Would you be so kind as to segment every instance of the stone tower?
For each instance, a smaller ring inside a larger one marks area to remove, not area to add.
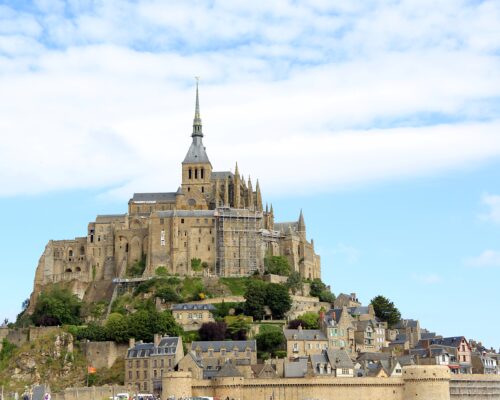
[[[182,163],[182,190],[186,198],[187,208],[194,209],[208,209],[209,200],[211,196],[211,180],[212,166],[209,159],[202,141],[203,137],[202,123],[200,114],[198,82],[196,88],[196,96],[195,113],[193,122],[192,141],[191,145]]]

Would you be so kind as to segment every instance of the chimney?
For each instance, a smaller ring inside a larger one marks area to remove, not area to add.
[[[159,334],[154,334],[154,347],[159,347],[159,346],[161,339],[161,335]]]
[[[302,326],[303,325],[299,324],[298,329],[300,331],[302,331]]]
[[[324,311],[320,311],[319,316],[320,323],[321,322],[325,321],[324,320],[325,315]]]
[[[129,341],[129,348],[131,348],[135,347],[135,338],[130,338]]]

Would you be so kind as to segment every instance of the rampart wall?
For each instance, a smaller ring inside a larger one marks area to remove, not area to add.
[[[82,387],[70,388],[66,389],[62,392],[56,393],[51,393],[51,400],[99,400],[112,398],[114,394],[115,396],[119,393],[132,393],[124,386],[103,386],[97,387]]]
[[[487,400],[500,399],[500,375],[460,375],[452,376],[450,383],[450,400]]]
[[[166,399],[170,396],[180,397],[199,396],[209,396],[233,400],[255,400],[259,399],[288,400],[304,400],[308,399],[323,400],[337,399],[348,400],[368,399],[373,400],[466,400],[500,399],[500,376],[471,375],[456,377],[452,376],[447,367],[439,366],[410,366],[403,369],[403,376],[399,378],[348,378],[322,377],[271,379],[246,379],[241,377],[227,378],[217,378],[210,380],[193,380],[189,372],[175,372],[167,374],[163,380],[163,390],[162,399]]]
[[[125,358],[128,348],[128,344],[118,344],[112,341],[105,341],[103,342],[87,342],[82,344],[82,350],[89,365],[98,368],[111,368],[118,358]]]

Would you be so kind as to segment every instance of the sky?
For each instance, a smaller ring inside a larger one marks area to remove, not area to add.
[[[322,278],[336,294],[355,292],[366,305],[378,293],[390,298],[406,318],[420,319],[421,326],[446,336],[464,335],[499,349],[500,219],[500,1],[447,0],[279,1],[176,1],[76,0],[0,1],[0,188],[2,277],[0,281],[0,318],[14,319],[32,290],[35,268],[48,240],[85,236],[87,223],[98,214],[126,212],[128,200],[135,191],[175,191],[180,184],[181,162],[189,146],[194,107],[194,76],[200,76],[200,95],[205,145],[215,171],[233,169],[236,161],[245,178],[259,179],[264,201],[273,204],[277,220],[295,220],[303,208],[308,234],[322,258]]]

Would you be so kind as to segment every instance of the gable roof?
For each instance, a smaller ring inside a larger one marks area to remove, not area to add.
[[[323,341],[328,340],[324,333],[320,330],[292,329],[284,329],[283,332],[287,340],[319,340]]]
[[[176,192],[165,192],[163,193],[134,193],[131,201],[134,202],[139,203],[143,202],[148,203],[155,203],[159,202],[166,203],[171,203],[175,202]]]
[[[284,364],[284,372],[285,378],[298,378],[303,377],[306,375],[307,371],[307,358],[300,358],[296,361],[286,362]]]
[[[215,375],[215,377],[241,377],[243,376],[237,368],[229,361],[222,366],[222,367]]]
[[[185,310],[190,311],[207,310],[212,311],[216,309],[214,305],[213,304],[209,304],[187,303],[182,303],[180,304],[174,304],[171,306],[171,310],[174,311],[180,311]]]
[[[157,347],[152,343],[138,343],[133,347],[128,350],[127,354],[127,358],[140,358],[154,356],[158,355],[175,354],[176,350],[179,345],[179,337],[162,337]]]
[[[199,348],[203,352],[208,352],[209,348],[215,352],[220,352],[222,348],[228,351],[233,351],[235,348],[242,352],[247,350],[247,348],[254,352],[256,349],[256,340],[236,341],[228,340],[230,341],[193,341],[191,347],[192,350],[195,351]]]
[[[467,341],[464,336],[455,336],[457,337],[452,337],[440,338],[430,339],[430,344],[437,344],[451,347],[458,348],[463,340],[466,342],[470,350],[470,346],[469,346]]]
[[[336,350],[328,349],[326,352],[327,355],[332,368],[346,368],[350,369],[354,368],[354,365],[348,354],[345,350]]]

